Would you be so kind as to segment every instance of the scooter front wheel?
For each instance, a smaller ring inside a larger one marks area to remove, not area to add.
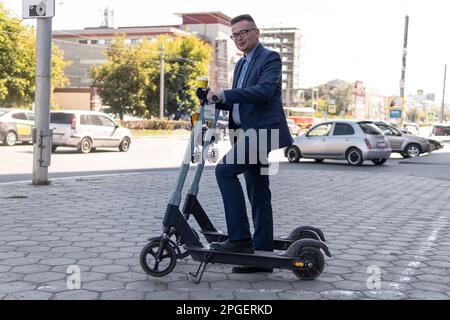
[[[177,254],[171,244],[168,242],[165,243],[162,249],[163,251],[160,259],[158,259],[158,252],[160,245],[160,240],[155,239],[149,242],[142,250],[140,256],[140,262],[141,266],[145,272],[149,275],[153,277],[162,277],[170,273],[174,268],[176,264],[177,258]]]

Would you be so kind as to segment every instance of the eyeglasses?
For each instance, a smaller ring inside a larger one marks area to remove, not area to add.
[[[251,28],[253,29],[249,29],[241,30],[241,31],[237,33],[234,33],[229,37],[233,40],[235,40],[239,38],[242,38],[248,34],[248,32],[255,30],[257,29],[255,28]]]

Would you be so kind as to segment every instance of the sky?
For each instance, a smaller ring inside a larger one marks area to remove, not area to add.
[[[405,16],[410,15],[406,75],[406,94],[414,94],[420,89],[427,93],[436,93],[436,103],[441,104],[442,96],[445,64],[450,64],[450,20],[447,16],[450,8],[450,1],[436,0],[281,0],[274,1],[262,0],[228,0],[224,1],[212,0],[166,0],[162,1],[142,0],[56,0],[56,14],[53,20],[53,30],[67,30],[99,26],[103,19],[103,12],[106,7],[115,10],[114,27],[177,24],[181,24],[181,18],[174,13],[193,12],[219,11],[231,17],[245,13],[251,14],[259,27],[298,27],[303,35],[301,87],[309,87],[325,83],[331,80],[340,79],[350,82],[363,81],[366,88],[375,90],[388,95],[399,95],[402,63]],[[14,15],[21,16],[22,0],[0,0]],[[446,95],[446,103],[450,100],[449,88]]]

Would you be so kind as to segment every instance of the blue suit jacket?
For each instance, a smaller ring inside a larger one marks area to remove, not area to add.
[[[226,103],[220,103],[216,105],[217,108],[230,111],[229,124],[229,129],[238,129],[237,125],[234,123],[232,114],[234,103],[239,103],[241,126],[242,130],[255,129],[258,135],[261,129],[267,129],[268,137],[267,151],[285,147],[291,145],[293,141],[286,121],[286,117],[283,110],[281,96],[281,73],[282,67],[280,55],[277,52],[271,51],[258,44],[248,67],[246,75],[244,79],[242,89],[236,89],[239,69],[241,69],[242,59],[238,61],[234,72],[233,85],[233,89],[224,91]],[[279,130],[279,139],[278,143],[272,143],[270,138],[272,129]]]

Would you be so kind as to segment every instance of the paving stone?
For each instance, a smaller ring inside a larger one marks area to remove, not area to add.
[[[420,289],[430,291],[442,292],[446,292],[450,287],[449,285],[436,283],[424,282],[419,282],[415,283],[412,283],[411,286],[417,289]]]
[[[21,257],[23,258],[15,258],[5,259],[1,261],[1,264],[4,265],[12,266],[25,265],[30,265],[38,262],[40,260],[36,258],[25,257]]]
[[[409,296],[408,297],[413,299],[428,300],[448,300],[450,295],[446,295],[443,293],[433,291],[417,290],[409,290],[404,293]]]
[[[31,290],[29,291],[23,291],[9,294],[5,295],[4,300],[48,300],[52,297],[53,293],[43,292],[39,292],[35,290]]]
[[[193,291],[190,295],[190,299],[193,300],[230,300],[235,299],[233,292],[226,290],[217,290],[213,289],[211,290],[203,290]]]
[[[251,284],[252,288],[256,290],[265,289],[269,288],[273,290],[281,290],[279,291],[288,290],[292,290],[293,288],[292,284],[287,282],[276,281],[272,280],[265,280],[263,281],[252,282]]]
[[[337,300],[359,300],[363,298],[364,297],[362,293],[360,292],[351,291],[345,290],[329,290],[331,291],[327,291],[321,292],[321,296],[326,299]]]
[[[388,290],[372,290],[368,291],[364,291],[363,294],[368,297],[370,298],[388,300],[396,300],[403,299],[407,298],[407,295],[400,291]]]
[[[97,281],[83,282],[82,285],[82,289],[98,292],[103,292],[114,291],[124,289],[125,285],[121,282],[109,280],[99,280]]]
[[[90,291],[86,290],[80,290],[73,290],[61,292],[54,294],[53,298],[51,299],[56,300],[94,300],[99,298],[100,294],[97,292]]]
[[[127,271],[129,271],[129,268],[124,266],[116,265],[103,265],[101,266],[96,266],[92,268],[92,271],[97,272],[110,274],[113,273],[119,273]]]
[[[32,290],[36,288],[36,285],[33,284],[28,282],[18,281],[13,281],[15,282],[4,283],[0,283],[0,293],[8,294],[13,293],[24,291]]]
[[[318,300],[323,299],[321,295],[320,294],[316,292],[306,291],[300,290],[302,291],[287,291],[278,293],[280,299],[285,300]]]
[[[10,272],[6,272],[8,273],[0,273],[0,283],[5,283],[20,280],[22,280],[24,276],[23,274],[16,273]]]
[[[265,289],[256,291],[254,290],[247,290],[243,289],[245,290],[239,290],[234,292],[234,294],[237,300],[274,300],[279,299],[278,294],[281,291],[277,290],[267,290]]]
[[[136,281],[127,283],[125,287],[126,290],[132,290],[142,292],[143,292],[164,291],[162,290],[168,291],[168,283],[161,282],[159,281],[150,280],[146,281]]]
[[[219,289],[228,290],[247,289],[251,289],[251,286],[249,282],[232,280],[228,280],[224,281],[219,281],[211,282],[211,288],[216,290]]]
[[[175,291],[158,291],[156,292],[149,292],[145,294],[145,299],[148,300],[188,300],[190,296],[189,297],[189,293],[185,292]]]
[[[144,293],[138,291],[126,290],[117,290],[119,291],[114,291],[103,293],[101,295],[100,299],[105,300],[142,300],[144,296]]]
[[[336,288],[333,285],[333,284],[321,281],[316,280],[314,281],[296,281],[291,283],[295,290],[296,289],[303,291],[314,292],[318,292],[332,290]]]
[[[43,259],[39,262],[42,264],[45,264],[53,266],[68,266],[76,264],[74,259],[64,258],[52,258],[48,259]]]
[[[39,273],[35,273],[26,275],[24,278],[25,281],[40,283],[43,283],[51,281],[60,280],[64,279],[66,276],[65,274],[53,272],[41,272]]]

